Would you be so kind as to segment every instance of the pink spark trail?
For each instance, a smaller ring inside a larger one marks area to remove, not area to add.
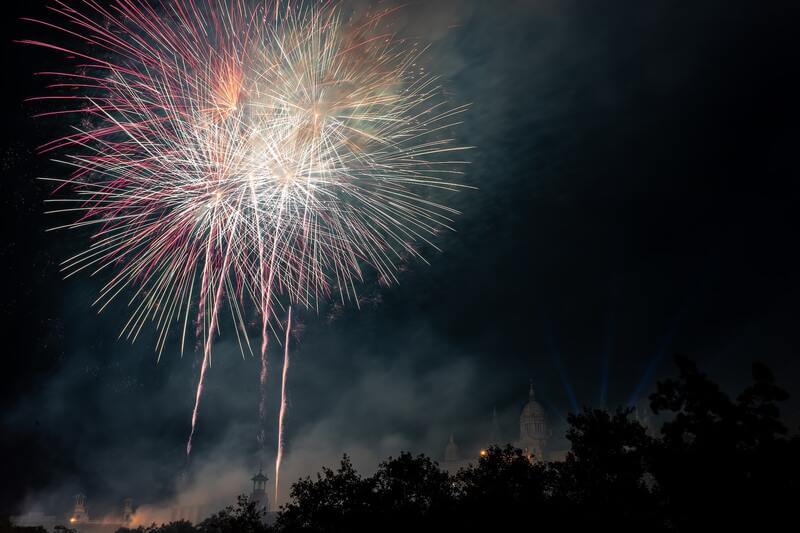
[[[280,469],[284,451],[284,423],[287,406],[286,393],[287,378],[289,365],[289,349],[291,329],[292,313],[291,307],[289,307],[285,334],[284,353],[281,388],[281,399],[278,423],[278,445],[276,458],[275,477],[275,501],[277,506],[279,494]]]

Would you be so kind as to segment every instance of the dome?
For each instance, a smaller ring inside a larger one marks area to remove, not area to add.
[[[532,398],[524,407],[520,416],[521,420],[539,420],[546,421],[546,417],[545,412],[542,406]]]
[[[520,440],[533,439],[547,439],[549,436],[549,431],[546,414],[544,408],[535,399],[532,383],[529,391],[529,401],[524,407],[520,416]]]

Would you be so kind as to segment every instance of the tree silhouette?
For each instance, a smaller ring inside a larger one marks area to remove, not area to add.
[[[229,506],[201,522],[195,529],[200,533],[266,533],[269,529],[264,522],[265,511],[258,507],[258,503],[240,494],[236,506]],[[175,533],[185,533],[182,531],[175,531]],[[158,533],[173,533],[170,531]]]
[[[520,450],[509,445],[504,448],[493,446],[486,450],[476,463],[461,469],[455,477],[457,492],[456,512],[462,527],[469,528],[473,526],[478,529],[501,527],[507,527],[524,519],[526,514],[535,513],[539,524],[549,522],[546,513],[545,501],[550,471],[545,464],[534,463]]]
[[[290,494],[291,501],[282,508],[276,522],[277,529],[288,532],[301,531],[326,531],[335,532],[352,530],[362,517],[368,514],[373,497],[374,483],[373,479],[363,479],[355,470],[348,456],[344,456],[337,471],[325,468],[313,480],[309,477],[300,480],[293,485]]]
[[[453,498],[453,487],[448,473],[439,469],[438,464],[423,455],[414,456],[403,451],[397,459],[390,458],[379,465],[379,469],[372,478],[374,496],[371,513],[379,516],[387,525],[400,530],[434,524],[443,520],[451,510]]]
[[[667,411],[675,415],[662,426],[662,438],[657,442],[652,455],[652,468],[659,494],[672,527],[680,530],[762,528],[770,524],[778,524],[785,517],[781,515],[790,509],[791,490],[796,490],[798,482],[797,455],[799,441],[785,438],[787,430],[780,421],[777,403],[788,398],[788,394],[776,386],[771,372],[762,364],[753,364],[753,383],[734,402],[686,357],[676,357],[680,377],[659,383],[656,392],[650,397],[653,412]]]
[[[659,529],[658,509],[650,487],[652,480],[648,470],[648,458],[653,446],[653,439],[648,436],[644,427],[632,417],[633,409],[619,409],[613,413],[597,409],[585,409],[582,413],[568,415],[569,429],[566,437],[571,443],[571,449],[564,462],[551,465],[558,475],[552,488],[552,504],[562,516],[567,516],[572,527],[614,527],[615,531],[655,530]]]

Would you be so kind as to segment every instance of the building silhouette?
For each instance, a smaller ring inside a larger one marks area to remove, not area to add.
[[[257,503],[257,507],[262,510],[267,511],[269,506],[268,502],[268,498],[266,490],[266,483],[268,480],[267,476],[263,474],[261,466],[258,473],[250,480],[253,482],[253,488],[250,497],[250,501]]]
[[[86,504],[86,495],[79,493],[74,496],[74,506],[72,514],[69,520],[71,524],[82,524],[90,522],[88,511]]]
[[[520,415],[519,427],[519,439],[513,444],[534,460],[548,460],[548,443],[552,435],[552,431],[549,425],[545,411],[541,404],[536,401],[532,381],[529,387],[529,398]]]
[[[536,400],[534,388],[531,381],[528,393],[528,400],[522,408],[519,419],[519,435],[517,439],[511,440],[503,440],[496,411],[493,410],[490,429],[486,438],[482,439],[481,446],[474,454],[463,454],[452,433],[448,442],[445,447],[443,456],[442,467],[447,470],[453,472],[474,462],[482,455],[486,453],[486,449],[490,446],[502,446],[507,443],[521,449],[532,461],[546,461],[563,460],[566,454],[566,450],[554,450],[551,446],[552,430],[544,407]]]

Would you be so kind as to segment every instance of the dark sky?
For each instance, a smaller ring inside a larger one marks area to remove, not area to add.
[[[293,346],[285,480],[332,463],[347,450],[364,469],[405,448],[438,456],[451,431],[467,450],[479,441],[496,406],[505,437],[513,439],[530,377],[561,440],[566,412],[581,406],[617,405],[644,398],[658,379],[672,374],[671,354],[686,353],[733,395],[745,385],[752,360],[764,360],[791,393],[800,391],[796,330],[800,319],[797,246],[800,119],[797,31],[800,7],[796,2],[622,0],[614,2],[547,0],[488,2],[477,0],[410,5],[398,17],[398,31],[432,40],[429,65],[443,74],[453,102],[473,104],[459,132],[461,143],[474,146],[465,181],[479,190],[460,192],[447,200],[461,211],[454,233],[439,236],[441,252],[425,251],[431,265],[412,264],[395,288],[365,287],[365,307],[299,314],[305,330]],[[195,357],[168,351],[157,365],[150,334],[132,346],[116,339],[126,312],[121,304],[98,316],[89,306],[102,281],[84,277],[62,281],[57,263],[84,245],[73,233],[48,233],[43,201],[51,189],[34,177],[58,177],[64,169],[35,154],[35,147],[50,139],[60,124],[30,117],[34,109],[22,99],[44,92],[43,82],[31,73],[58,64],[58,56],[12,43],[37,31],[17,19],[44,12],[38,0],[4,4],[3,31],[4,108],[0,158],[4,239],[2,245],[3,385],[0,389],[0,452],[4,458],[0,512],[63,505],[68,495],[82,489],[99,508],[127,496],[154,504],[169,498],[182,471],[186,492],[202,492],[209,479],[232,492],[261,459],[255,440],[257,417],[257,361],[241,355],[230,336],[219,340],[199,423],[195,456],[187,468],[183,453],[197,371]],[[789,400],[783,413],[792,428],[800,424],[800,400]],[[274,445],[263,460],[272,465]]]

